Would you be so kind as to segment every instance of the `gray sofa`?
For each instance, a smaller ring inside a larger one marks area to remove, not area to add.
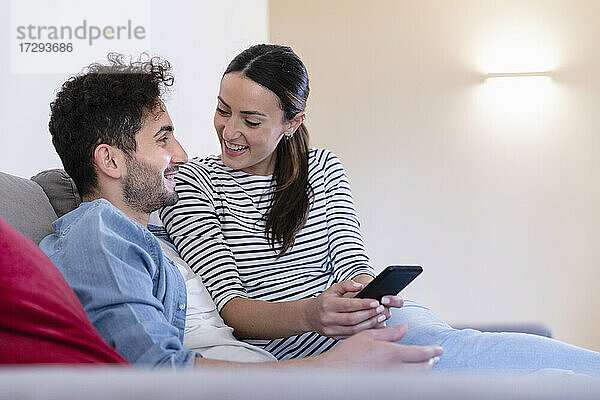
[[[75,208],[80,204],[81,200],[75,184],[64,170],[54,169],[41,172],[30,179],[23,178],[0,172],[0,216],[25,236],[37,244],[46,236],[53,232],[51,224],[54,220]]]
[[[364,369],[348,370],[288,370],[284,371],[235,369],[231,370],[206,370],[173,374],[168,371],[117,369],[113,367],[83,368],[52,366],[34,366],[30,367],[0,367],[0,399],[15,399],[128,399],[133,398],[156,399],[174,398],[235,399],[285,399],[324,398],[362,399],[369,397],[388,399],[394,398],[445,399],[498,399],[517,398],[540,399],[600,399],[600,380],[587,377],[565,375],[548,371],[532,376],[521,377],[486,375],[452,375],[432,373],[423,375],[407,375],[397,371]],[[58,217],[76,207],[80,202],[80,197],[71,179],[61,170],[43,171],[30,180],[0,172],[0,216],[24,235],[36,243],[52,231],[51,223]],[[10,344],[0,343],[3,347]]]

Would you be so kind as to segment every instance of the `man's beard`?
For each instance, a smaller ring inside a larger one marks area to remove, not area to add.
[[[175,191],[169,192],[165,186],[161,172],[157,170],[150,165],[131,156],[125,156],[127,174],[124,179],[123,194],[125,203],[134,210],[143,212],[148,214],[165,206],[174,205],[178,200],[178,196]],[[171,172],[178,167],[169,167],[164,172]]]

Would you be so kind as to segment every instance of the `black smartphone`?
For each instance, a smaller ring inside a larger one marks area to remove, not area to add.
[[[388,295],[396,295],[415,279],[422,271],[422,266],[389,266],[383,271],[357,294],[354,298],[370,298],[380,301],[383,296]]]

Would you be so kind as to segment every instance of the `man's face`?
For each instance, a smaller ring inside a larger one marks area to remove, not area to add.
[[[174,177],[178,170],[179,165],[187,162],[187,154],[175,138],[173,125],[165,106],[161,105],[164,111],[152,112],[147,113],[146,119],[142,128],[136,135],[137,149],[134,154],[125,157],[127,171],[124,177],[123,186],[123,197],[126,204],[134,209],[148,214],[162,207],[175,204],[178,198],[175,188]]]

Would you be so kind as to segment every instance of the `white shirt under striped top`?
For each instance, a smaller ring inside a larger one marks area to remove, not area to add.
[[[176,177],[176,189],[180,199],[178,203],[161,211],[161,218],[173,242],[183,258],[195,273],[199,274],[220,311],[229,300],[239,297],[271,301],[287,301],[315,297],[333,284],[363,274],[374,275],[363,242],[347,178],[339,159],[329,151],[321,149],[311,149],[309,155],[309,181],[313,195],[306,224],[299,232],[292,247],[278,260],[279,246],[272,248],[266,235],[264,217],[270,205],[270,194],[275,186],[272,176],[256,176],[225,166],[217,155],[202,159],[193,159],[181,168]],[[272,340],[246,339],[248,343],[262,347],[279,359],[299,358],[321,353],[333,347],[337,341],[312,332],[296,336]]]

